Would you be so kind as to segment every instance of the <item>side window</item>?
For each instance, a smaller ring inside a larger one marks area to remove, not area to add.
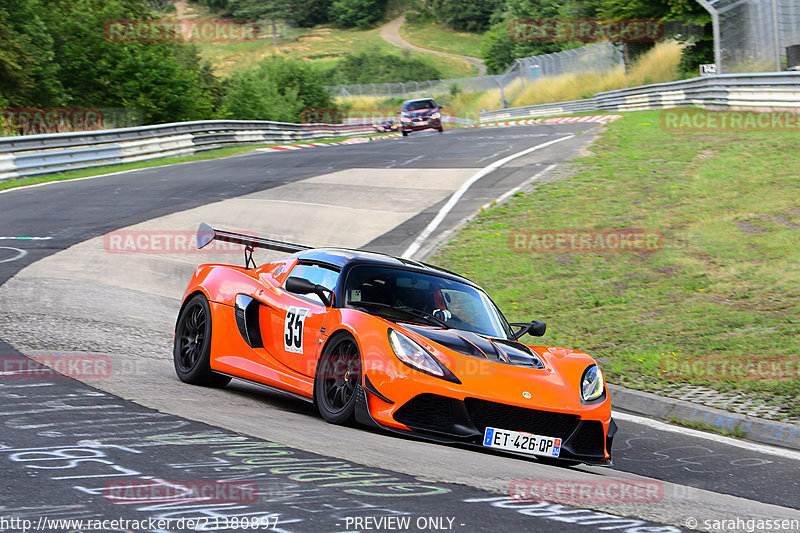
[[[332,291],[333,291],[337,282],[340,273],[334,270],[318,265],[310,265],[298,264],[293,268],[288,277],[297,277],[306,279],[315,284],[321,285]],[[320,303],[322,303],[317,294],[308,294],[302,296]]]

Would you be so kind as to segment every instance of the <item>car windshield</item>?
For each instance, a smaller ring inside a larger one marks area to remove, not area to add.
[[[383,266],[356,266],[349,271],[344,288],[346,305],[394,320],[421,323],[438,327],[446,327],[469,331],[488,336],[509,339],[512,335],[507,322],[488,296],[482,291],[464,283],[430,274]]]
[[[422,100],[418,101],[407,102],[405,105],[405,111],[415,111],[425,109],[435,108],[436,106],[433,100]]]

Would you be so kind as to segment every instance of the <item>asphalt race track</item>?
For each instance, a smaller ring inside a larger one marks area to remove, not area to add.
[[[180,384],[172,369],[172,332],[182,290],[197,263],[217,261],[242,263],[241,250],[219,250],[210,255],[158,248],[125,254],[108,235],[190,234],[200,222],[305,244],[359,247],[400,255],[409,249],[456,191],[464,194],[420,246],[419,257],[480,208],[531,179],[547,179],[554,166],[581,152],[597,130],[593,124],[466,129],[420,134],[396,140],[273,153],[259,153],[0,192],[0,371],[0,489],[0,530],[81,530],[80,525],[39,522],[44,519],[125,519],[145,522],[104,524],[103,531],[233,530],[243,523],[275,531],[626,531],[735,530],[714,528],[712,519],[749,519],[800,519],[800,453],[671,427],[619,414],[613,467],[564,467],[325,424],[309,404],[235,380],[223,391]],[[508,487],[529,487],[528,479],[546,483],[626,480],[654,488],[654,496],[642,500],[594,501],[570,507],[543,501],[514,501]],[[108,373],[64,379],[22,356],[48,362],[58,353],[107,363]],[[180,486],[204,483],[225,493],[209,500],[179,498]],[[497,169],[463,190],[463,184],[491,163],[524,150],[552,142]],[[123,491],[131,486],[143,488],[147,498]],[[13,516],[33,525],[7,522]]]

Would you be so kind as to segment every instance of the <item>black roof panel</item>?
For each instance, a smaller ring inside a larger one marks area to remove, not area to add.
[[[343,268],[352,264],[367,264],[381,266],[397,267],[441,276],[476,286],[473,282],[448,270],[414,260],[400,258],[380,253],[358,250],[331,248],[320,248],[295,253],[299,260],[303,262],[320,262]]]

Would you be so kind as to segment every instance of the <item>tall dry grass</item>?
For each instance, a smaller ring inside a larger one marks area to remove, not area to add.
[[[673,41],[667,41],[658,44],[635,62],[628,71],[621,67],[602,73],[589,73],[569,74],[541,79],[533,83],[528,83],[509,100],[509,105],[515,107],[589,98],[596,93],[629,87],[677,80],[679,75],[678,68],[683,45]]]

